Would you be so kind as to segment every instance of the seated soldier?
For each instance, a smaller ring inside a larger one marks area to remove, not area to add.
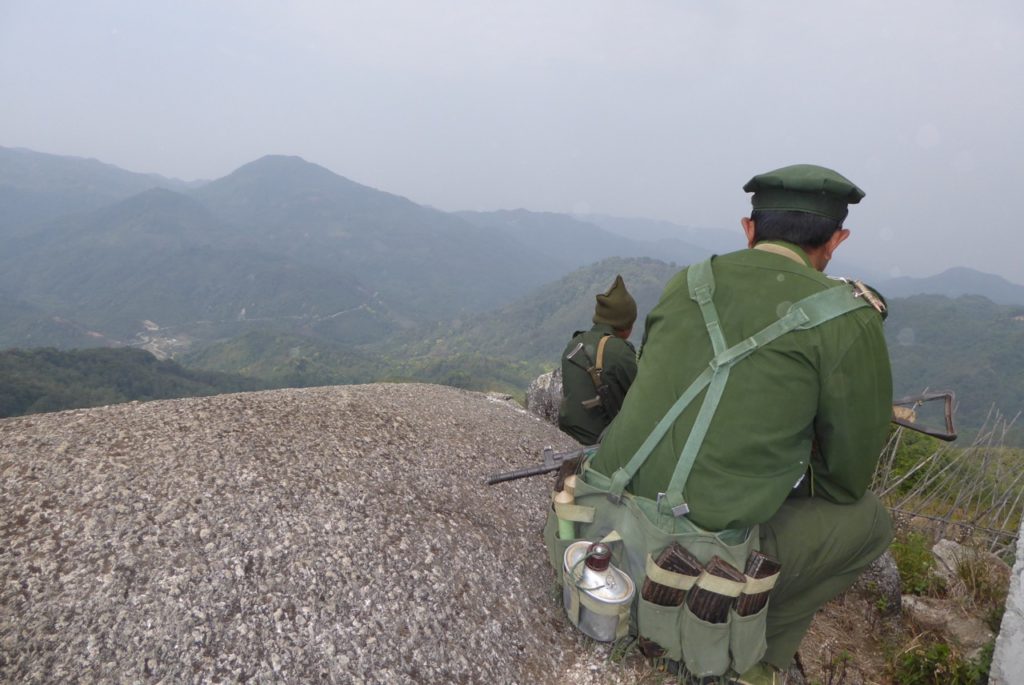
[[[886,437],[891,413],[891,377],[879,299],[810,328],[795,328],[759,348],[732,367],[720,398],[701,404],[714,388],[702,393],[679,414],[637,470],[628,464],[657,425],[721,349],[736,345],[775,323],[798,301],[839,286],[822,273],[838,246],[851,235],[843,226],[850,203],[858,203],[865,193],[837,172],[811,165],[794,165],[756,176],[743,187],[752,194],[753,213],[741,221],[750,248],[712,259],[713,289],[690,293],[686,269],[668,284],[659,302],[647,318],[637,377],[624,408],[607,432],[592,463],[593,470],[608,477],[634,471],[624,491],[666,505],[666,510],[708,531],[744,530],[759,524],[760,549],[781,562],[781,572],[767,608],[767,651],[760,662],[732,683],[780,684],[817,609],[853,584],[860,572],[887,549],[892,537],[888,512],[868,487]],[[690,452],[690,433],[702,435]]]
[[[613,285],[605,293],[596,295],[596,304],[593,319],[594,326],[588,331],[576,331],[562,355],[563,399],[560,406],[558,424],[561,429],[584,445],[596,444],[601,434],[619,411],[626,394],[636,375],[637,368],[635,347],[628,341],[637,315],[637,304],[627,290],[621,275],[617,275]]]

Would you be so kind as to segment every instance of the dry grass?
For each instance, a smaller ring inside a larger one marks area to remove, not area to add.
[[[1003,447],[1004,439],[1016,420],[1007,420],[993,409],[986,424],[972,443],[964,447],[955,447],[949,443],[913,443],[907,429],[901,428],[894,431],[882,454],[872,487],[894,514],[924,519],[933,522],[936,535],[1000,554],[1014,551],[1024,505],[1024,471],[1021,467],[1022,451]],[[913,454],[915,448],[934,447],[930,452]],[[908,452],[913,463],[907,465]]]
[[[882,454],[873,487],[891,509],[898,538],[907,539],[908,534],[925,535],[932,543],[946,537],[965,546],[965,557],[957,560],[956,574],[943,594],[952,606],[980,617],[996,632],[1006,596],[1009,568],[995,557],[1012,561],[1024,507],[1024,453],[1003,447],[1003,438],[1013,424],[993,410],[985,427],[971,444],[961,448],[935,441],[921,442],[901,428],[895,430]],[[816,616],[799,652],[810,685],[892,685],[891,669],[895,658],[929,640],[945,641],[947,637],[925,634],[900,617],[882,619],[871,597],[851,591],[823,607]]]
[[[828,604],[818,612],[800,648],[800,659],[809,682],[824,685],[891,685],[886,675],[886,647],[901,630],[897,619],[881,620],[870,598],[853,593],[848,593]]]

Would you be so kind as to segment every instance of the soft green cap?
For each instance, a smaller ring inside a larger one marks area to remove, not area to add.
[[[637,304],[627,290],[621,275],[617,275],[613,284],[605,293],[596,295],[596,305],[593,320],[595,324],[604,323],[621,330],[631,327],[637,318]]]
[[[866,195],[862,190],[846,178],[831,169],[809,164],[799,164],[785,167],[754,176],[743,188],[745,192],[753,192],[752,203],[754,209],[789,210],[809,213],[842,221],[848,213],[848,204],[856,204]]]

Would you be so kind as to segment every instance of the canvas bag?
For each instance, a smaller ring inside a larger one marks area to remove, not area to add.
[[[728,622],[714,625],[694,616],[687,606],[662,606],[642,600],[639,590],[646,578],[688,591],[694,579],[658,568],[652,560],[668,546],[677,541],[705,565],[715,554],[741,571],[759,543],[758,527],[711,532],[701,529],[684,516],[688,510],[682,495],[688,476],[715,412],[732,367],[763,346],[793,330],[807,330],[857,308],[870,305],[843,284],[813,294],[792,305],[783,317],[737,345],[726,346],[713,302],[714,282],[711,259],[689,267],[687,277],[690,296],[700,307],[711,338],[714,356],[707,367],[666,413],[627,464],[610,476],[593,471],[587,458],[576,481],[573,505],[556,505],[549,513],[544,532],[550,561],[561,583],[564,550],[575,540],[604,540],[612,544],[614,563],[631,576],[638,590],[631,609],[629,627],[620,626],[620,633],[630,632],[657,642],[671,659],[683,661],[691,674],[700,677],[742,673],[762,659],[766,650],[765,629],[767,606],[751,616],[740,616],[731,610]],[[666,491],[655,500],[635,496],[624,489],[681,413],[707,387],[707,392]],[[771,588],[777,576],[765,579],[747,579],[746,585],[716,587],[714,591],[735,596],[743,591],[758,592]],[[577,538],[567,540],[558,538],[558,518],[574,521]]]

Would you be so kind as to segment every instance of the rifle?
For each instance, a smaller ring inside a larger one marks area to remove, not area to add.
[[[955,395],[952,391],[940,391],[905,397],[894,401],[892,423],[946,441],[956,440],[957,435],[953,422]],[[562,465],[575,459],[580,459],[596,451],[598,446],[594,445],[564,452],[554,452],[550,445],[542,450],[542,464],[523,468],[513,471],[489,476],[485,482],[488,485],[525,478],[558,470]],[[918,422],[918,410],[924,403],[942,399],[944,403],[945,430],[930,427]]]
[[[542,451],[542,463],[536,466],[526,467],[509,472],[492,475],[485,481],[486,485],[492,485],[503,482],[520,479],[554,471],[575,459],[581,459],[586,455],[595,451],[598,446],[590,446],[563,452],[554,452],[553,447],[547,446]]]

